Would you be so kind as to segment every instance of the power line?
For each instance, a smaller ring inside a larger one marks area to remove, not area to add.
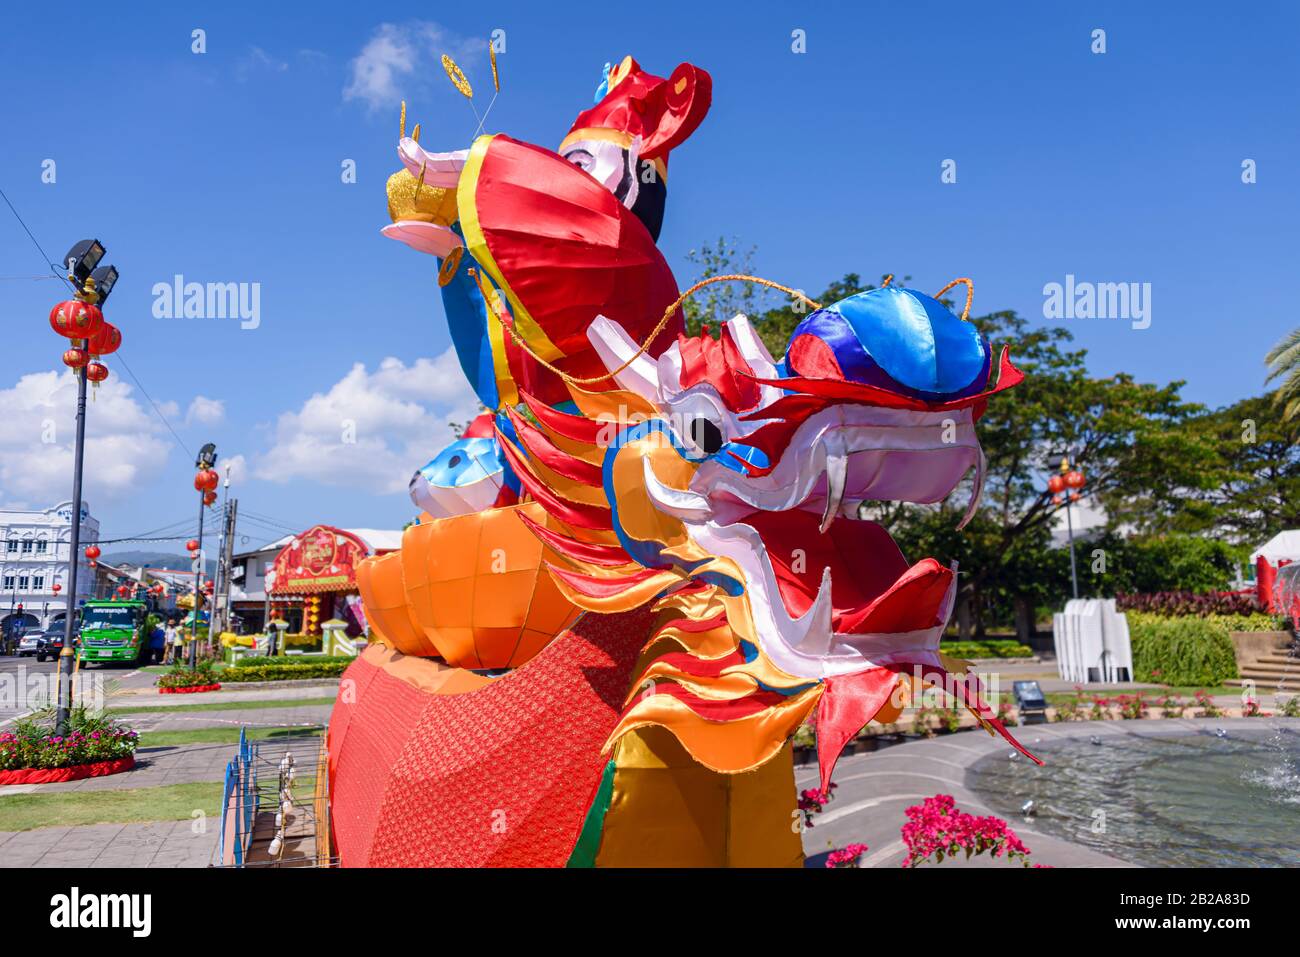
[[[194,454],[180,437],[139,380],[126,362],[120,348],[113,354],[127,372],[153,409],[155,413],[186,453],[192,457]]]
[[[45,252],[43,248],[2,189],[0,189],[0,195],[15,217],[24,231],[40,253],[45,264],[55,276],[71,286],[71,282],[59,272],[52,261]]]
[[[45,263],[54,275],[75,290],[71,282],[59,271],[5,193],[0,188],[0,196],[13,214],[26,234],[40,253]],[[194,454],[180,437],[126,362],[119,349],[115,355],[149,403],[158,417],[189,456]]]

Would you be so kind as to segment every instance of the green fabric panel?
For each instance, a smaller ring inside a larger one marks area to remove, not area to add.
[[[581,832],[566,866],[576,868],[594,868],[600,846],[604,819],[611,803],[616,766],[615,761],[611,759],[604,769],[599,787],[585,817]]]

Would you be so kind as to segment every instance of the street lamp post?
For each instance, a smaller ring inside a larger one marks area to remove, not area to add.
[[[197,665],[197,636],[203,577],[203,551],[202,546],[205,508],[212,502],[207,496],[211,493],[215,498],[215,488],[220,478],[213,469],[217,456],[214,443],[207,443],[201,448],[195,464],[198,471],[195,477],[194,486],[199,495],[199,516],[197,546],[194,562],[195,584],[191,640],[188,658],[188,666],[193,670]]]
[[[1048,488],[1052,495],[1053,504],[1064,504],[1066,512],[1073,598],[1078,599],[1079,595],[1071,506],[1080,499],[1086,480],[1084,473],[1077,467],[1077,460],[1072,464],[1068,453],[1062,456],[1057,474],[1052,475],[1048,481]]]
[[[106,250],[98,240],[82,240],[70,250],[64,260],[74,291],[74,299],[57,304],[50,313],[50,323],[55,332],[71,340],[71,348],[65,351],[62,361],[73,370],[78,386],[68,584],[69,593],[68,612],[65,616],[65,639],[58,660],[58,698],[56,712],[56,734],[66,734],[72,694],[74,614],[78,586],[87,387],[88,381],[102,381],[108,370],[92,358],[115,351],[121,340],[120,333],[103,319],[100,304],[106,300],[117,279],[117,270],[112,267],[97,268]]]

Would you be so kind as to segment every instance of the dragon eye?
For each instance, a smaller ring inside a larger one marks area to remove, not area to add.
[[[691,440],[694,444],[706,454],[711,455],[715,454],[723,447],[723,438],[720,428],[711,420],[704,416],[697,416],[691,420],[688,426]]]

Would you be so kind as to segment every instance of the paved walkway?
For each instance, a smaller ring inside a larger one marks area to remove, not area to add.
[[[216,822],[208,821],[203,831],[194,833],[195,822],[187,819],[178,821],[43,828],[20,832],[0,832],[0,858],[6,867],[16,868],[31,867],[205,867],[210,863],[217,836],[212,830]]]
[[[225,710],[170,713],[163,711],[138,712],[115,716],[138,732],[187,730],[222,727],[307,727],[327,724],[333,704],[319,704],[289,707],[265,708],[261,709],[254,707]]]
[[[224,778],[225,769],[236,746],[224,743],[174,746],[149,747],[137,749],[135,766],[130,771],[110,776],[87,778],[76,781],[57,783],[0,787],[0,797],[12,793],[48,793],[72,791],[97,791],[160,786],[204,781],[221,782]]]

